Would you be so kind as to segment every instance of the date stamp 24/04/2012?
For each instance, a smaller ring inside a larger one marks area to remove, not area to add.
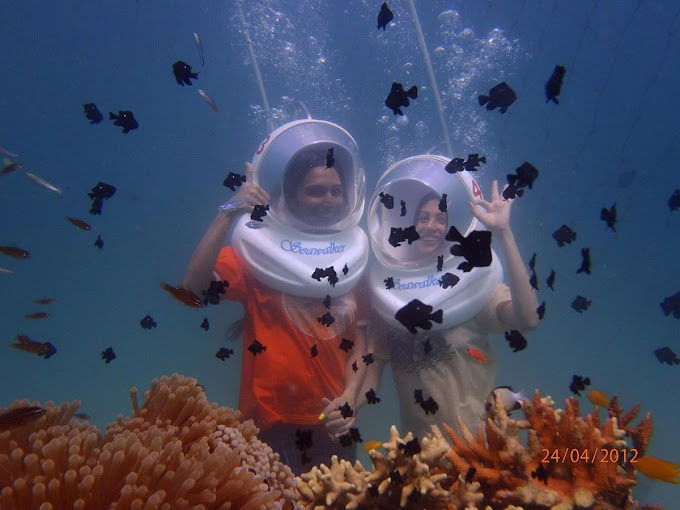
[[[552,462],[559,463],[588,463],[593,464],[597,462],[606,463],[617,463],[621,462],[625,463],[629,462],[633,463],[637,462],[638,450],[634,448],[630,449],[618,449],[596,448],[592,450],[587,449],[569,448],[563,449],[542,449],[543,457],[541,463],[548,463]]]

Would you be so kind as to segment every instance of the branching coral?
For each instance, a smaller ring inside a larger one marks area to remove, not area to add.
[[[630,435],[641,456],[652,432],[649,414],[635,427],[629,426],[639,410],[635,408],[624,415],[614,398],[607,419],[601,422],[597,410],[584,418],[579,415],[578,401],[572,397],[567,400],[564,410],[553,409],[553,400],[536,392],[532,403],[524,404],[525,419],[514,419],[508,416],[500,399],[495,404],[484,428],[480,425],[474,435],[463,422],[459,422],[461,435],[444,424],[450,443],[450,448],[437,427],[423,439],[421,452],[408,456],[409,446],[414,439],[410,433],[401,438],[392,426],[390,441],[384,444],[386,456],[374,450],[369,454],[374,469],[367,473],[359,462],[354,465],[334,458],[330,466],[322,465],[301,476],[300,499],[306,510],[327,508],[366,509],[398,508],[463,510],[573,510],[577,509],[602,510],[651,510],[655,507],[642,507],[630,496],[635,480],[632,468],[624,468],[624,451],[631,453],[624,436]]]
[[[291,495],[295,483],[291,471],[278,461],[278,456],[256,438],[257,429],[250,420],[241,424],[238,412],[209,403],[194,379],[175,375],[154,380],[141,409],[136,404],[136,390],[132,390],[135,417],[117,419],[102,437],[97,428],[71,420],[79,405],[78,401],[57,407],[46,403],[47,413],[32,423],[0,433],[0,508],[5,509],[149,509],[244,509],[279,508],[282,489]],[[28,405],[26,401],[13,403],[13,407]],[[258,467],[272,471],[258,472]]]

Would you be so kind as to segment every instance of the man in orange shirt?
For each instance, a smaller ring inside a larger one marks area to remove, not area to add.
[[[289,162],[279,197],[274,197],[255,182],[252,165],[247,164],[246,181],[235,196],[220,211],[193,254],[182,285],[199,294],[212,279],[230,282],[222,297],[242,303],[245,313],[243,321],[243,354],[239,406],[244,418],[254,420],[260,431],[259,438],[268,443],[297,474],[321,462],[328,464],[333,454],[352,460],[356,455],[356,444],[345,446],[330,437],[345,433],[356,420],[351,416],[342,416],[339,409],[346,402],[354,402],[364,366],[361,355],[366,354],[364,336],[357,326],[357,301],[353,287],[363,271],[367,255],[367,241],[363,232],[354,224],[354,243],[334,229],[352,210],[363,209],[363,197],[352,197],[360,191],[349,183],[349,157],[332,167],[325,166],[326,145],[299,150]],[[335,284],[322,277],[314,279],[315,256],[335,258],[337,273]],[[271,204],[272,209],[262,222],[246,221],[254,207]],[[312,447],[301,447],[299,433],[312,431]],[[233,227],[232,246],[222,246],[222,240]],[[304,220],[305,228],[299,231],[285,225],[292,224]],[[286,274],[299,271],[298,279],[294,276],[286,281]]]

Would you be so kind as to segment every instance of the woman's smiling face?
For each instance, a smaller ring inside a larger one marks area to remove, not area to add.
[[[416,230],[421,238],[415,244],[418,248],[420,255],[431,255],[438,254],[442,251],[448,224],[448,217],[446,213],[439,210],[439,200],[433,199],[424,204],[420,210],[416,219]]]

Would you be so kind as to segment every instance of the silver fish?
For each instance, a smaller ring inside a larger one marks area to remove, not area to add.
[[[0,267],[0,273],[4,273],[11,274],[15,272],[11,270],[3,267]]]
[[[9,158],[17,158],[19,157],[18,154],[17,154],[10,152],[2,147],[0,147],[0,153]]]
[[[59,194],[63,194],[63,190],[56,186],[46,181],[40,177],[30,172],[26,172],[26,176],[33,181],[39,185],[47,189],[55,192]]]
[[[251,220],[253,221],[250,221],[245,224],[248,228],[253,229],[260,229],[266,227],[267,225],[262,222]]]
[[[198,89],[199,94],[206,102],[211,108],[213,111],[218,112],[218,108],[216,104],[212,98],[204,91],[202,89]]]
[[[201,66],[205,66],[203,49],[201,41],[197,33],[195,31],[193,34],[197,45],[199,56],[201,60]]]
[[[218,209],[221,211],[227,211],[236,209],[242,205],[248,200],[246,199],[239,199],[241,200],[232,201],[228,201],[222,204]]]

